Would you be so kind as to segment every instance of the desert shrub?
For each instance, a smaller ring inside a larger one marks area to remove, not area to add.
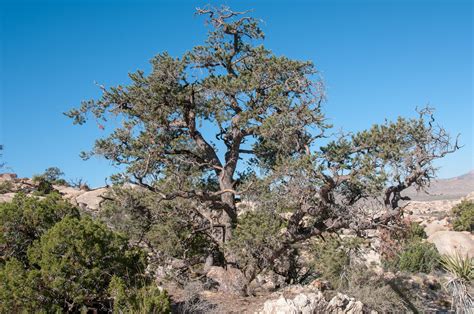
[[[191,281],[186,283],[184,287],[183,294],[183,301],[177,305],[177,313],[188,314],[196,314],[215,313],[219,313],[219,309],[217,309],[217,305],[209,302],[201,296],[201,292],[205,289],[202,283],[198,281]]]
[[[311,248],[311,252],[314,256],[313,265],[314,269],[318,272],[321,277],[330,282],[333,287],[340,287],[347,282],[347,272],[351,264],[351,257],[357,250],[362,243],[362,239],[358,238],[341,238],[336,235],[328,235],[323,239],[315,240]]]
[[[74,308],[80,305],[86,305],[93,306],[96,302],[100,303],[107,298],[106,290],[113,275],[124,278],[132,284],[140,280],[140,275],[144,270],[145,264],[143,254],[139,251],[128,247],[127,239],[111,230],[104,225],[89,218],[66,217],[51,228],[28,249],[28,257],[30,264],[39,269],[42,282],[47,289],[54,291],[63,300],[67,303],[69,308]]]
[[[228,244],[228,249],[235,253],[239,260],[240,265],[256,267],[260,270],[269,265],[269,260],[273,253],[280,247],[280,243],[282,236],[282,230],[285,226],[283,219],[276,214],[269,211],[260,210],[262,211],[247,212],[239,217],[237,227],[235,228],[232,240]]]
[[[10,181],[3,181],[5,182],[0,182],[0,194],[8,193],[12,191],[14,186],[13,187],[13,183]]]
[[[138,313],[142,314],[155,313],[170,313],[171,311],[170,301],[166,291],[159,289],[156,285],[152,284],[143,285],[141,288],[131,287],[127,287],[123,279],[113,275],[108,288],[108,292],[113,301],[113,313]]]
[[[426,239],[427,237],[423,227],[419,223],[413,222],[409,222],[407,228],[405,232],[404,238],[411,240],[420,239]]]
[[[364,303],[370,310],[374,310],[380,313],[402,313],[407,312],[407,302],[411,293],[405,290],[403,284],[398,284],[387,281],[382,277],[369,270],[365,265],[359,264],[355,264],[347,269],[346,278],[346,284],[338,288],[339,291],[352,297]]]
[[[193,232],[193,218],[184,213],[189,205],[186,200],[176,200],[172,202],[164,203],[151,193],[127,188],[114,187],[113,191],[107,201],[103,203],[103,210],[100,217],[117,230],[125,234],[133,241],[137,243],[144,243],[165,258],[184,258],[195,259],[204,258],[213,248],[213,242],[208,240],[204,233]]]
[[[453,229],[457,231],[467,231],[474,232],[474,202],[468,200],[464,200],[459,204],[452,208],[452,213],[454,217],[453,224]]]
[[[204,256],[208,250],[209,242],[203,234],[192,234],[192,230],[189,225],[189,222],[178,216],[169,216],[159,222],[152,225],[146,235],[153,248],[170,256],[176,258],[181,258],[186,255],[189,258]]]
[[[426,242],[425,243],[426,235],[422,226],[417,223],[409,222],[403,222],[396,228],[392,230],[385,230],[382,233],[382,247],[381,251],[383,264],[386,268],[394,271],[401,270],[413,273],[420,272],[429,273],[439,266],[439,255],[434,245]]]
[[[52,183],[41,177],[36,179],[37,187],[36,191],[33,194],[36,196],[44,196],[49,194],[53,192],[54,190]]]
[[[61,309],[56,305],[54,305],[51,296],[42,289],[37,271],[32,271],[25,268],[24,264],[15,258],[10,258],[4,265],[0,266],[0,301],[0,313],[7,313],[36,312],[40,309],[49,309],[49,312],[54,312]]]
[[[57,311],[81,311],[88,308],[103,311],[111,311],[113,306],[109,293],[109,284],[114,276],[127,283],[127,291],[135,291],[133,302],[139,304],[135,309],[143,309],[142,313],[163,313],[169,304],[166,293],[159,292],[156,287],[150,286],[150,278],[145,274],[146,260],[144,252],[130,246],[127,238],[112,230],[102,223],[93,220],[89,217],[80,217],[78,210],[61,199],[58,194],[54,193],[42,199],[18,194],[11,203],[0,203],[2,261],[0,268],[0,297],[7,302],[0,302],[0,313],[9,312],[39,312],[53,313]]]
[[[44,181],[57,185],[68,185],[67,181],[62,178],[64,176],[64,172],[57,167],[48,167],[43,173],[38,175],[34,175],[32,178],[33,181],[39,183],[42,181]]]
[[[19,192],[14,198],[11,203],[0,203],[0,237],[1,257],[4,259],[14,257],[23,262],[26,262],[26,253],[29,246],[44,233],[63,218],[67,216],[79,217],[79,213],[77,209],[65,201],[57,194],[50,194],[44,199],[28,196]]]
[[[411,272],[420,272],[429,273],[435,269],[439,264],[439,254],[436,249],[434,245],[430,243],[418,240],[413,240],[406,244],[398,258],[398,263],[400,270]]]
[[[37,185],[37,190],[33,193],[37,196],[43,196],[52,193],[54,189],[53,185],[63,185],[67,186],[68,185],[67,181],[61,178],[64,174],[59,168],[55,167],[50,167],[45,170],[43,174],[35,175],[31,178]]]

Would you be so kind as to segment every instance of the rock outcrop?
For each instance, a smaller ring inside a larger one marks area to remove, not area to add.
[[[326,301],[322,292],[320,290],[315,292],[302,292],[293,297],[286,297],[282,295],[277,299],[268,300],[264,303],[262,311],[258,312],[260,314],[284,314],[288,313],[295,314],[332,313],[337,314],[341,314],[345,313],[356,314],[368,313],[368,310],[363,303],[343,294],[339,293],[328,302]]]
[[[470,257],[474,257],[474,236],[468,232],[446,231],[439,231],[428,237],[428,241],[434,244],[441,255],[442,254],[453,255],[457,253],[462,255],[466,255]]]
[[[68,201],[72,204],[88,211],[98,211],[104,199],[104,195],[108,192],[109,188],[100,188],[92,190],[62,185],[53,185],[53,189],[60,193],[64,199]],[[38,183],[28,178],[18,178],[16,174],[10,173],[4,173],[0,175],[0,184],[3,183],[8,185],[8,191],[0,194],[0,202],[11,202],[17,192],[22,192],[33,196],[38,187]]]
[[[272,300],[268,300],[264,303],[263,310],[258,314],[281,314],[285,313],[296,314],[300,314],[320,313],[325,311],[328,305],[328,304],[321,292],[312,292],[310,293],[301,293],[297,295],[293,298],[286,298],[282,295],[277,299]]]
[[[216,266],[210,266],[206,276],[212,280],[218,283],[218,290],[222,292],[230,293],[236,295],[244,295],[246,291],[246,279],[243,273],[238,269],[230,267],[226,269]]]
[[[84,192],[75,198],[75,200],[79,206],[83,208],[84,209],[95,211],[99,210],[101,204],[104,200],[103,196],[107,193],[108,189],[106,188],[100,188],[90,191]]]

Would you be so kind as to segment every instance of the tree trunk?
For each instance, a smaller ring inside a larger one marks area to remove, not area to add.
[[[221,199],[225,207],[222,213],[221,220],[221,224],[225,226],[224,234],[222,240],[224,243],[228,241],[232,238],[232,232],[234,227],[237,222],[237,214],[236,210],[235,197],[232,192],[226,192],[221,195]],[[231,176],[224,174],[220,182],[220,187],[221,191],[229,190],[233,190],[233,181]]]

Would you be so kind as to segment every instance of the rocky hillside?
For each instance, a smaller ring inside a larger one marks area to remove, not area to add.
[[[99,210],[101,204],[104,199],[103,197],[107,191],[107,188],[103,187],[95,189],[90,189],[86,186],[79,187],[75,187],[60,185],[53,185],[53,188],[59,192],[62,196],[72,204],[88,211],[95,211]],[[27,178],[18,178],[16,174],[10,173],[0,174],[0,187],[3,187],[3,191],[0,190],[0,202],[8,202],[12,200],[16,193],[21,192],[28,194],[32,194],[38,189],[38,183],[31,179]]]
[[[446,179],[439,179],[432,182],[430,187],[424,192],[418,192],[414,189],[407,190],[404,194],[408,195],[412,200],[421,201],[444,200],[455,200],[460,198],[474,191],[474,170],[473,170],[465,174],[457,177]]]

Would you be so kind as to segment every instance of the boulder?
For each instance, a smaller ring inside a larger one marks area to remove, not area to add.
[[[292,298],[288,298],[282,295],[277,299],[267,300],[263,306],[263,310],[258,313],[263,314],[284,314],[288,313],[299,314],[328,313],[340,314],[344,313],[351,314],[357,314],[368,313],[368,310],[363,303],[343,294],[339,293],[328,302],[326,301],[322,292],[320,290],[315,292],[302,292],[297,294]]]
[[[0,174],[0,182],[9,181],[14,181],[18,178],[16,174],[14,173],[4,173]]]
[[[78,204],[76,200],[79,196],[85,193],[85,191],[72,187],[64,186],[60,186],[54,185],[53,187],[62,195],[63,199],[67,200],[72,203],[72,204],[77,206]]]
[[[106,188],[100,188],[95,190],[84,192],[77,197],[75,199],[78,205],[86,209],[95,211],[99,209],[100,205],[103,201],[104,200],[103,196],[107,193],[108,189]]]
[[[253,292],[257,291],[272,292],[285,285],[285,278],[282,276],[277,274],[272,271],[267,272],[263,273],[256,276],[255,280],[253,280],[249,287]]]
[[[324,298],[323,294],[319,290],[318,292],[304,293],[297,294],[294,298],[286,298],[282,295],[277,299],[272,300],[268,300],[264,303],[263,310],[258,313],[263,314],[302,314],[321,313],[325,310],[327,306],[327,302]]]
[[[449,223],[446,217],[445,219],[431,221],[424,223],[424,230],[426,234],[428,237],[439,231],[448,231],[449,229]]]
[[[438,231],[428,237],[427,241],[434,244],[441,255],[442,254],[452,255],[458,253],[462,255],[467,255],[470,257],[474,257],[474,236],[468,232],[444,231]]]
[[[367,312],[363,303],[340,293],[339,293],[331,299],[326,308],[327,312],[337,314],[361,314]]]
[[[0,203],[7,202],[11,202],[13,199],[16,193],[6,193],[4,194],[0,194]]]
[[[206,275],[209,278],[218,283],[218,291],[239,295],[245,295],[246,289],[246,285],[247,281],[243,273],[239,270],[230,266],[226,269],[216,266],[211,266],[208,271]]]

